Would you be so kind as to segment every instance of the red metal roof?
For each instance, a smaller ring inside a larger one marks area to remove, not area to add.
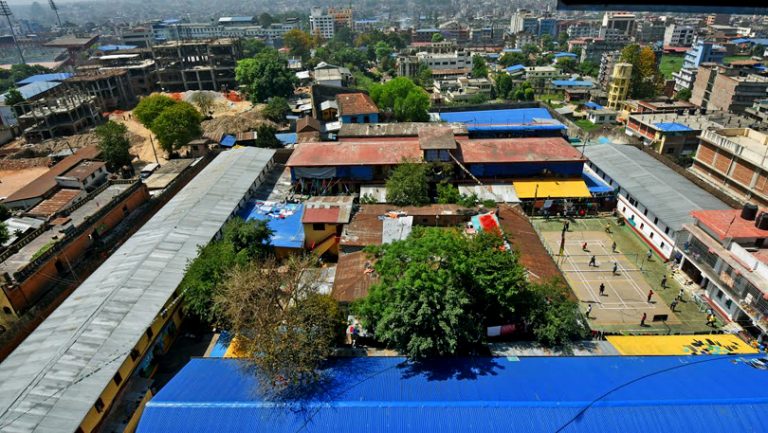
[[[456,137],[460,145],[460,159],[466,163],[502,163],[525,162],[560,161],[581,161],[585,160],[582,154],[561,137],[551,137],[496,139],[473,140]]]
[[[340,211],[339,207],[332,207],[328,208],[305,208],[302,219],[302,223],[306,224],[323,223],[337,223],[339,218]]]
[[[713,233],[723,240],[727,237],[732,238],[768,238],[768,230],[761,230],[756,227],[754,220],[750,221],[740,218],[740,210],[698,210],[691,212],[691,215],[698,220],[700,225],[705,227]]]
[[[414,160],[421,160],[422,156],[417,137],[399,138],[392,139],[358,140],[345,140],[337,142],[308,142],[298,144],[287,163],[288,167],[305,166],[381,165],[396,165],[405,159]]]

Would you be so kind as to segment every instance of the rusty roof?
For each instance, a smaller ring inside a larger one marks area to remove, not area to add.
[[[65,158],[46,172],[4,200],[6,202],[11,202],[33,198],[45,195],[57,186],[56,177],[66,172],[84,160],[93,159],[97,158],[101,153],[100,149],[96,146],[87,146],[80,149],[72,155]]]
[[[305,116],[297,120],[296,127],[297,133],[311,131],[320,131],[321,127],[319,121],[313,117],[309,116]]]
[[[339,223],[339,219],[340,211],[338,207],[331,207],[327,208],[306,208],[302,217],[302,223],[307,224],[322,223],[326,223],[330,224],[335,223]]]
[[[305,207],[302,219],[302,223],[308,224],[313,223],[326,223],[345,224],[349,222],[351,216],[354,197],[350,196],[319,196],[311,198],[304,203]]]
[[[422,128],[434,126],[434,123],[426,122],[402,122],[400,123],[358,123],[354,124],[350,123],[342,124],[337,136],[342,140],[354,137],[375,137],[394,136],[398,137],[409,136],[417,136]],[[466,125],[462,123],[441,123],[441,127],[450,127],[455,135],[467,135],[468,133]]]
[[[77,197],[85,193],[79,189],[61,189],[52,196],[36,205],[35,207],[26,212],[26,215],[47,218],[64,209],[70,205]]]
[[[432,126],[423,128],[418,131],[419,145],[422,150],[453,150],[457,148],[456,142],[452,128],[448,126]]]
[[[286,165],[290,167],[297,166],[329,166],[352,165],[392,165],[400,163],[404,160],[421,160],[422,154],[416,137],[409,138],[384,138],[349,140],[337,142],[307,142],[296,145],[294,150]]]
[[[534,138],[518,138],[474,140],[458,138],[460,153],[459,159],[466,163],[503,163],[526,162],[561,161],[584,161],[585,157],[562,137],[536,137]]]
[[[711,233],[716,234],[719,239],[723,240],[727,238],[768,238],[768,230],[761,230],[755,224],[755,220],[746,220],[740,217],[741,210],[729,210],[696,210],[691,212],[691,216],[697,220],[701,226],[708,228]],[[768,208],[761,211],[768,212]]]
[[[333,288],[331,294],[336,301],[348,303],[367,296],[370,286],[378,280],[373,272],[366,273],[366,263],[372,263],[365,252],[360,251],[348,254],[344,254],[339,257],[336,272]]]
[[[349,93],[345,94],[340,94],[335,97],[338,104],[339,112],[341,116],[350,115],[356,115],[378,113],[379,109],[368,94],[362,93]]]
[[[100,170],[101,168],[106,166],[106,163],[100,161],[96,161],[84,160],[77,164],[77,165],[60,176],[61,177],[75,178],[81,182],[85,180],[90,176]]]
[[[532,282],[543,283],[552,279],[558,279],[562,282],[566,281],[562,274],[542,243],[531,223],[518,206],[500,205],[499,221],[504,233],[514,249],[520,253],[520,262],[529,272],[529,277]]]

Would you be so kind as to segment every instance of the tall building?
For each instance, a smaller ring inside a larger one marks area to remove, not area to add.
[[[553,37],[557,36],[557,24],[558,20],[554,18],[544,17],[538,19],[538,26],[537,31],[539,36],[548,35]]]
[[[738,200],[742,202],[751,201],[762,206],[768,206],[768,136],[764,133],[759,132],[749,128],[735,128],[731,129],[718,129],[702,131],[698,148],[690,171]]]
[[[336,30],[337,29],[342,27],[353,28],[354,23],[353,18],[353,8],[337,8],[329,7],[327,12],[333,19]]]
[[[218,91],[225,89],[235,89],[237,85],[235,78],[235,70],[237,59],[241,58],[239,41],[230,39],[207,40],[174,42],[152,46],[152,51],[157,66],[158,86],[166,91],[211,90]]]
[[[603,89],[607,89],[610,83],[615,63],[617,62],[620,56],[620,51],[616,50],[603,53],[601,58],[598,76],[598,81],[600,85]]]
[[[629,37],[634,36],[636,29],[636,17],[634,14],[617,12],[618,13],[606,12],[603,18],[602,25],[600,32],[600,37],[605,37],[610,34],[621,34]]]
[[[705,24],[709,26],[716,25],[726,25],[726,26],[730,24],[730,18],[731,18],[730,14],[712,14],[707,16],[705,20]]]
[[[595,22],[578,22],[580,23],[573,24],[568,27],[566,31],[570,39],[583,38],[594,38],[599,37],[600,31],[600,27],[599,23]]]
[[[747,73],[741,76],[738,70],[714,64],[704,64],[699,67],[692,91],[691,102],[705,109],[728,111],[741,114],[757,100],[765,98],[768,91],[768,77]]]
[[[521,33],[538,34],[538,18],[533,15],[531,11],[524,9],[517,9],[512,15],[510,23],[510,33],[514,34]]]
[[[321,8],[313,7],[311,10],[309,19],[310,23],[310,30],[311,34],[327,40],[333,38],[335,27],[335,21],[333,16],[328,14]]]
[[[663,41],[665,33],[666,27],[663,21],[657,19],[655,20],[645,20],[639,21],[637,25],[636,40],[637,42],[652,43]]]
[[[609,40],[601,38],[588,39],[582,49],[580,60],[580,62],[590,61],[598,64],[601,62],[603,54],[611,51],[620,50],[629,42],[627,36],[624,36],[620,39]]]
[[[664,35],[664,46],[678,46],[683,47],[692,45],[695,35],[695,28],[691,26],[675,24],[671,24],[666,27]]]
[[[628,95],[633,65],[629,63],[615,63],[611,78],[611,82],[608,93],[608,109],[619,109],[622,101],[626,99]]]
[[[679,91],[683,89],[691,89],[696,78],[697,71],[699,66],[704,63],[721,63],[725,55],[725,49],[710,42],[699,40],[692,48],[685,53],[684,62],[680,71],[672,74],[675,80],[675,91]]]

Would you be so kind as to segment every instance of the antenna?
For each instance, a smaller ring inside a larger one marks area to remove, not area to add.
[[[62,25],[58,11],[58,8],[54,1],[55,0],[49,0],[49,4],[51,9],[55,12],[57,19],[59,27],[62,28]]]
[[[13,14],[5,0],[0,0],[0,16],[6,16],[13,40],[16,47],[22,64],[26,63],[21,49],[18,43],[13,26],[11,19]]]

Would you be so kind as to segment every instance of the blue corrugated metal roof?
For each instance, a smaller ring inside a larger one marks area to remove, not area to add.
[[[30,76],[24,79],[17,82],[16,84],[20,85],[24,85],[42,81],[62,81],[70,77],[74,74],[68,73],[50,73],[48,74],[38,74]]]
[[[575,58],[578,57],[575,53],[565,52],[559,52],[555,54],[554,55],[555,58],[567,57],[571,57]]]
[[[134,49],[138,47],[134,45],[102,45],[96,48],[98,49],[96,50],[106,52],[110,51],[125,50]]]
[[[593,87],[594,83],[590,81],[580,80],[553,80],[552,83],[553,85],[567,87]]]
[[[521,71],[525,69],[525,66],[521,64],[515,64],[517,65],[512,65],[506,68],[506,71],[510,72]]]
[[[740,44],[747,43],[751,41],[749,38],[737,38],[739,39],[734,39],[728,42],[730,42],[736,44]]]
[[[219,144],[224,147],[231,147],[235,145],[236,141],[236,137],[232,135],[224,135],[221,140]]]
[[[17,88],[21,94],[24,99],[29,99],[41,94],[62,84],[61,82],[49,81],[38,81]],[[4,102],[5,97],[7,96],[7,92],[0,96],[0,101]]]
[[[624,433],[689,432],[723,433],[764,431],[768,421],[768,371],[759,370],[742,361],[755,359],[723,356],[678,357],[606,357],[446,358],[414,364],[397,357],[336,359],[325,372],[323,384],[297,398],[272,398],[260,389],[256,374],[233,359],[192,359],[146,406],[138,426],[138,433],[215,432],[421,433],[582,432]]]
[[[590,101],[586,103],[585,102],[584,106],[591,109],[599,110],[604,108],[604,106],[603,106],[591,101]]]
[[[295,133],[277,133],[276,132],[275,137],[279,140],[285,145],[294,144],[297,142],[297,134]]]
[[[304,244],[304,230],[301,221],[303,213],[303,204],[258,201],[249,203],[237,215],[247,220],[260,220],[267,221],[268,228],[272,230],[271,243],[274,247],[295,248],[303,248]]]
[[[601,194],[608,193],[614,191],[614,188],[606,183],[604,180],[585,171],[581,174],[590,192],[594,194]]]
[[[440,113],[440,119],[445,122],[455,122],[467,124],[468,131],[517,130],[559,130],[566,129],[564,125],[553,119],[550,113],[545,108],[527,108],[521,109],[486,110]]]
[[[514,48],[506,48],[502,50],[502,52],[507,53],[522,53],[522,49]]]
[[[660,122],[658,123],[654,123],[654,126],[660,130],[666,132],[692,131],[692,129],[686,125],[675,122]]]

